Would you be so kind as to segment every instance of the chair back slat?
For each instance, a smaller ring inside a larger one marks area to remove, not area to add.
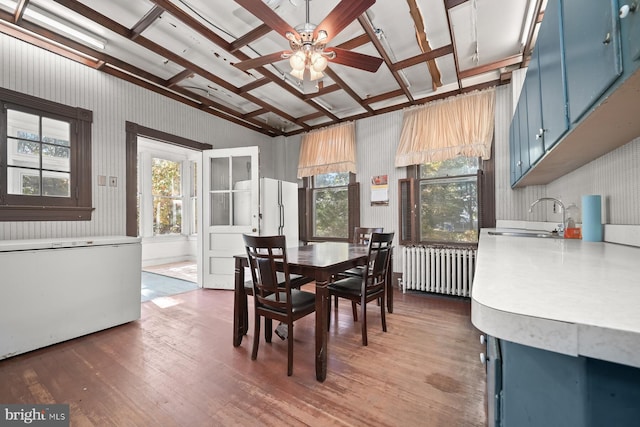
[[[374,292],[383,291],[386,284],[387,272],[390,260],[392,247],[392,243],[394,236],[394,232],[388,233],[378,233],[374,232],[371,235],[368,252],[368,267],[366,275],[363,278],[363,293],[370,294]]]
[[[358,244],[368,244],[370,240],[372,233],[383,233],[383,227],[372,228],[362,227],[355,227],[354,230],[353,243]]]
[[[257,236],[243,235],[244,239],[252,277],[255,302],[261,305],[282,311],[291,306],[291,285],[286,254],[286,242],[284,236]],[[277,267],[280,263],[280,271]]]

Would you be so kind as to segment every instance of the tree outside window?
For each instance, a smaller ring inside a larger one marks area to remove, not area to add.
[[[169,160],[158,158],[152,158],[152,184],[153,206],[153,235],[180,234],[182,230],[182,206],[181,173],[181,163]]]
[[[342,173],[328,173],[314,176],[313,201],[313,236],[317,238],[330,238],[349,236],[349,205],[348,188],[350,177],[348,172]]]

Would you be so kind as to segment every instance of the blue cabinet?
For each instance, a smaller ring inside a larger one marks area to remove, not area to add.
[[[563,0],[563,29],[570,121],[576,123],[594,103],[612,84],[622,74],[622,68],[618,22],[617,0],[601,0],[585,2],[584,0]]]
[[[621,12],[621,18],[622,33],[623,41],[622,39],[623,48],[630,58],[635,61],[640,61],[640,0],[620,0]],[[627,12],[622,8],[627,7]]]
[[[640,417],[640,369],[633,367],[580,356],[575,357],[518,344],[504,340],[499,340],[502,386],[497,387],[501,392],[499,405],[500,411],[500,425],[508,427],[512,426],[523,427],[555,426],[562,427],[598,427],[605,426],[628,427],[637,427]]]
[[[560,0],[549,0],[547,4],[535,48],[537,55],[540,81],[544,150],[549,151],[569,129],[567,95],[561,26],[562,13]]]
[[[526,75],[524,86],[522,90],[521,99],[526,93],[527,119],[528,132],[526,136],[528,140],[528,160],[527,169],[538,161],[544,153],[544,148],[543,137],[544,133],[542,115],[542,107],[540,85],[540,78],[538,62],[538,49],[537,46],[532,55],[531,60]]]

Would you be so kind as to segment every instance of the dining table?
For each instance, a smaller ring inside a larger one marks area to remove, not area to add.
[[[316,379],[321,382],[326,379],[328,354],[327,341],[328,291],[327,287],[332,277],[351,268],[367,264],[368,245],[340,242],[323,242],[287,248],[287,262],[290,274],[296,274],[308,277],[315,281],[315,357]],[[245,270],[248,266],[247,253],[235,255],[234,302],[233,343],[234,347],[240,346],[244,335],[248,332],[247,299],[245,288]],[[387,280],[387,308],[388,312],[393,312],[393,299],[392,286],[389,273]]]

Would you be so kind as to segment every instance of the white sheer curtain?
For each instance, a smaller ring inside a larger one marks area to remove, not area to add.
[[[480,157],[485,160],[490,158],[494,127],[495,93],[495,87],[430,103],[426,105],[405,110],[403,120],[403,127],[398,148],[396,153],[395,166],[401,167],[451,159],[461,155],[471,157]]]
[[[297,176],[299,178],[332,172],[356,172],[356,155],[355,124],[352,122],[321,129],[305,134],[302,139]]]

